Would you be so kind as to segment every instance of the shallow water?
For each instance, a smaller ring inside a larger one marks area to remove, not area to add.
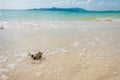
[[[83,12],[79,11],[34,11],[30,10],[32,11],[28,10],[0,10],[0,21],[9,21],[14,20],[12,21],[25,20],[23,21],[28,20],[26,21],[35,20],[94,20],[98,18],[107,18],[120,19],[120,12],[118,11],[114,12],[116,11],[111,12],[109,11],[85,11],[87,12],[81,11]]]
[[[0,76],[2,80],[7,79],[5,80],[9,80],[16,79],[15,75],[21,79],[23,78],[17,75],[21,75],[25,77],[25,79],[29,79],[26,75],[30,77],[36,77],[33,79],[39,80],[39,78],[45,79],[48,77],[44,76],[47,74],[51,79],[55,80],[54,76],[51,75],[51,78],[50,74],[65,76],[65,75],[68,77],[64,77],[63,80],[69,80],[69,76],[75,74],[80,74],[82,73],[78,72],[81,67],[83,71],[84,74],[84,69],[86,69],[93,70],[93,75],[96,75],[94,73],[97,73],[92,66],[98,63],[93,61],[98,61],[102,66],[103,68],[100,70],[102,71],[102,69],[106,69],[102,72],[107,72],[107,68],[111,70],[112,70],[111,66],[115,67],[113,64],[117,65],[119,63],[120,55],[119,56],[120,50],[120,45],[119,47],[120,42],[120,38],[119,36],[120,32],[120,28],[82,28],[76,27],[78,28],[68,27],[61,28],[29,28],[11,29],[11,28],[0,30]],[[44,58],[46,58],[41,61],[44,63],[38,62],[34,62],[33,60],[32,64],[30,59],[28,59],[28,54],[38,52],[39,50],[44,52]],[[43,68],[43,71],[37,71],[36,69],[37,65],[40,69]],[[79,77],[82,75],[80,75],[76,77],[85,80],[89,78]],[[35,73],[33,74],[35,75],[31,75],[27,73],[29,72]],[[115,72],[113,73],[118,75],[119,72],[114,71]],[[64,64],[68,64],[69,68],[67,70],[67,65]],[[58,65],[59,61],[64,62],[59,64]],[[107,61],[104,63],[101,62],[105,60]],[[62,72],[63,70],[67,72],[63,73]],[[59,80],[63,77],[58,77]],[[70,66],[73,62],[74,66],[72,64],[71,68]],[[83,59],[82,62],[79,60]],[[90,79],[90,80],[94,78],[95,76]],[[75,78],[74,76],[71,78]],[[89,77],[92,76],[91,74]],[[22,70],[25,69],[24,71]]]

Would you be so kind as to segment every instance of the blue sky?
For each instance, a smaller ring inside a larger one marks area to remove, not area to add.
[[[37,8],[41,8],[56,7],[78,7],[90,10],[120,10],[120,0],[0,0],[0,9],[22,9]]]

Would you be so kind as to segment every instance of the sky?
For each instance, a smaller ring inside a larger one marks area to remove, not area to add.
[[[72,7],[76,7],[83,8],[89,10],[120,10],[120,0],[0,0],[0,9],[24,9],[39,8],[43,8],[58,7],[66,8],[70,7],[68,8]]]

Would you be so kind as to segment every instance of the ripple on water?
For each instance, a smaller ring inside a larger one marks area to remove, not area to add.
[[[92,41],[87,40],[87,44],[92,47],[96,47],[96,45],[101,46],[108,44],[107,43],[107,42],[103,40],[96,36],[97,37],[94,37]]]

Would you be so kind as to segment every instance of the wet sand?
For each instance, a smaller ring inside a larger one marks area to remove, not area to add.
[[[120,29],[119,27],[115,27],[87,28],[81,28],[77,27],[73,28],[68,27],[62,28],[64,27],[60,28],[37,28],[33,29],[28,28],[16,29],[11,29],[11,28],[0,30],[0,80],[119,80],[120,78],[120,38],[119,33],[120,35]],[[40,51],[44,52],[42,60],[33,61],[28,55],[30,53],[34,53]]]

